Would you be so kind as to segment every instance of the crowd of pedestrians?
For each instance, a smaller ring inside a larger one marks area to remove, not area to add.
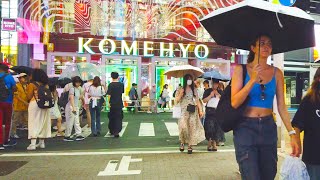
[[[123,109],[122,95],[124,92],[124,85],[118,81],[119,75],[116,71],[111,73],[112,81],[107,88],[101,84],[101,80],[98,76],[92,77],[82,87],[83,81],[79,76],[72,77],[72,82],[64,86],[63,91],[60,97],[57,88],[57,84],[50,84],[47,74],[42,69],[33,69],[31,74],[21,73],[15,76],[19,80],[16,82],[14,78],[9,72],[9,68],[6,64],[0,63],[0,126],[4,125],[6,129],[0,128],[0,149],[11,146],[15,146],[17,142],[16,139],[20,138],[17,134],[17,126],[29,131],[28,136],[30,143],[26,150],[35,150],[38,148],[45,148],[45,139],[51,138],[52,134],[53,124],[56,124],[57,130],[56,136],[60,137],[64,137],[63,140],[68,142],[73,141],[81,141],[85,139],[80,124],[80,108],[83,106],[86,112],[87,124],[88,129],[94,137],[101,135],[101,119],[100,115],[102,107],[105,103],[105,96],[108,96],[110,111],[108,115],[109,119],[109,131],[113,136],[117,138],[122,128]],[[64,108],[66,125],[65,132],[62,126],[62,120],[61,107]]]

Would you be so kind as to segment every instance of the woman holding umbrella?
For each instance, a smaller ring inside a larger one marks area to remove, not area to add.
[[[179,90],[178,94],[176,97],[176,102],[180,104],[182,111],[181,117],[178,123],[179,129],[179,138],[181,142],[180,151],[183,152],[184,150],[184,144],[187,143],[188,145],[188,154],[192,154],[192,146],[196,145],[205,139],[204,130],[202,125],[200,119],[203,116],[202,107],[200,103],[197,90],[195,88],[193,78],[190,74],[186,74],[183,79],[183,88]]]
[[[297,157],[299,153],[298,139],[290,122],[290,117],[285,104],[284,95],[284,80],[283,73],[278,69],[267,64],[267,58],[272,54],[272,42],[269,36],[262,35],[255,38],[250,47],[250,53],[248,58],[247,71],[244,83],[242,77],[243,70],[241,65],[237,66],[233,75],[231,89],[231,105],[235,108],[239,108],[246,100],[246,108],[238,126],[234,130],[234,142],[236,153],[236,157],[241,173],[242,179],[274,179],[277,171],[277,126],[273,117],[273,101],[275,94],[277,99],[278,110],[282,120],[291,137],[292,155]]]

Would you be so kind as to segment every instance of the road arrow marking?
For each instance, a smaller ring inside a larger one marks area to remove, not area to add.
[[[141,159],[131,159],[131,156],[123,156],[121,161],[120,161],[118,170],[116,170],[116,168],[118,164],[117,160],[111,160],[109,161],[107,166],[104,171],[100,171],[98,174],[98,176],[107,176],[124,175],[133,175],[140,174],[141,172],[141,170],[129,170],[129,166],[131,162],[140,162],[143,160]]]

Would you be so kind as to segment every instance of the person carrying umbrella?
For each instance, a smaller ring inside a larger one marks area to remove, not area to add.
[[[185,143],[189,144],[188,145],[188,154],[192,154],[192,146],[196,145],[205,139],[204,130],[200,120],[203,116],[202,105],[201,107],[197,90],[194,85],[194,81],[192,76],[190,74],[186,74],[183,79],[183,88],[180,89],[176,96],[176,102],[180,104],[182,112],[181,113],[181,117],[178,123],[179,131],[179,138],[181,142],[180,147],[180,151],[183,152]]]
[[[298,156],[300,150],[298,144],[299,140],[290,122],[290,117],[285,104],[284,93],[284,80],[283,73],[278,69],[267,64],[267,59],[270,55],[315,46],[314,27],[314,19],[308,14],[299,8],[282,6],[263,1],[251,0],[246,0],[231,6],[216,10],[209,14],[201,20],[202,24],[214,39],[217,44],[251,51],[248,57],[248,64],[243,68],[239,65],[235,68],[232,79],[231,86],[231,106],[236,109],[245,107],[243,114],[233,129],[235,150],[236,157],[241,173],[242,179],[265,179],[270,180],[275,178],[277,171],[277,126],[273,117],[273,99],[276,94],[277,105],[280,116],[291,138],[292,156]],[[245,75],[245,80],[243,80],[243,72],[247,72]]]
[[[274,179],[277,171],[277,126],[273,117],[273,101],[275,94],[277,99],[278,109],[283,122],[289,133],[291,138],[292,152],[292,156],[297,156],[299,152],[298,140],[292,127],[290,121],[290,116],[285,105],[284,92],[284,80],[283,73],[278,68],[267,65],[267,58],[272,54],[272,41],[268,36],[262,35],[252,41],[250,53],[248,58],[247,71],[244,84],[242,78],[242,66],[238,65],[235,69],[232,79],[231,90],[231,105],[236,108],[243,104],[248,96],[247,106],[240,123],[234,131],[234,142],[236,153],[236,158],[239,165],[241,174],[243,179]]]

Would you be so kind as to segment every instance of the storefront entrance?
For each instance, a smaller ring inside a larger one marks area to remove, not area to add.
[[[61,74],[63,69],[64,69],[69,65],[74,63],[87,62],[91,62],[91,55],[89,54],[81,54],[70,52],[48,52],[47,55],[47,61],[45,62],[40,62],[40,67],[47,70],[47,74],[50,76],[54,76],[59,75]]]

